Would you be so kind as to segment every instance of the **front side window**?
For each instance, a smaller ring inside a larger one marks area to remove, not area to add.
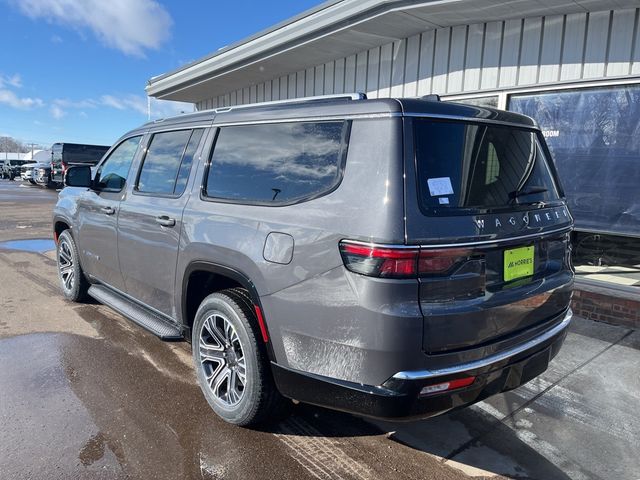
[[[414,130],[420,202],[424,210],[435,213],[450,212],[457,209],[496,209],[540,202],[550,202],[559,199],[558,188],[548,164],[548,159],[538,134],[531,130],[503,126],[421,119],[415,122]]]
[[[328,121],[324,122],[305,122],[221,127],[219,132],[206,181],[205,195],[212,198],[252,204],[277,204],[290,203],[319,196],[332,190],[340,182],[347,145],[348,121]]]
[[[98,189],[112,191],[116,192],[122,190],[125,184],[131,164],[134,158],[142,136],[136,136],[125,140],[116,147],[105,161],[100,166],[96,175],[96,185]]]
[[[203,133],[203,129],[189,130],[191,129],[157,133],[153,135],[141,168],[136,188],[138,192],[165,195],[179,195],[183,193],[189,176],[194,155]]]

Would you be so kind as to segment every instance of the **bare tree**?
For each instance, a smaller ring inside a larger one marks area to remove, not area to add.
[[[11,152],[24,153],[30,151],[30,147],[25,145],[21,142],[11,137],[6,136],[2,136],[0,139],[0,152]]]

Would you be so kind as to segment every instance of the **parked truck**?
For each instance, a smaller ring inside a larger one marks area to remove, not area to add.
[[[109,146],[69,143],[56,143],[52,146],[51,169],[50,182],[55,185],[61,185],[63,181],[64,175],[69,166],[85,165],[92,166],[96,165],[109,148]]]

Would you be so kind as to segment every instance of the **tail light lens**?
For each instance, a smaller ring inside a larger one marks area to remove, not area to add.
[[[355,244],[344,241],[340,243],[340,249],[343,261],[347,269],[353,272],[369,276],[388,278],[409,278],[416,277],[417,273],[417,260],[419,249],[410,248],[406,249],[388,248],[369,245]]]
[[[430,275],[446,274],[453,266],[471,257],[472,253],[472,249],[455,249],[427,250],[420,250],[418,270],[420,274]]]
[[[342,241],[340,245],[340,251],[346,268],[352,272],[364,275],[383,278],[416,278],[420,276],[431,276],[444,275],[451,271],[454,266],[469,259],[473,254],[472,249],[427,249],[416,247],[395,248]]]

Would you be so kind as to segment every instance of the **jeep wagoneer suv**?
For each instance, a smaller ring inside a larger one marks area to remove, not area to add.
[[[561,346],[571,318],[570,303],[573,280],[569,243],[572,221],[544,139],[533,120],[514,113],[426,99],[366,99],[357,93],[203,111],[147,124],[124,135],[103,157],[92,179],[90,167],[70,167],[53,216],[61,288],[67,298],[78,302],[87,293],[164,339],[190,339],[199,383],[213,410],[228,422],[246,425],[273,418],[291,399],[370,416],[390,418],[425,417],[440,414],[523,384],[544,371]]]

